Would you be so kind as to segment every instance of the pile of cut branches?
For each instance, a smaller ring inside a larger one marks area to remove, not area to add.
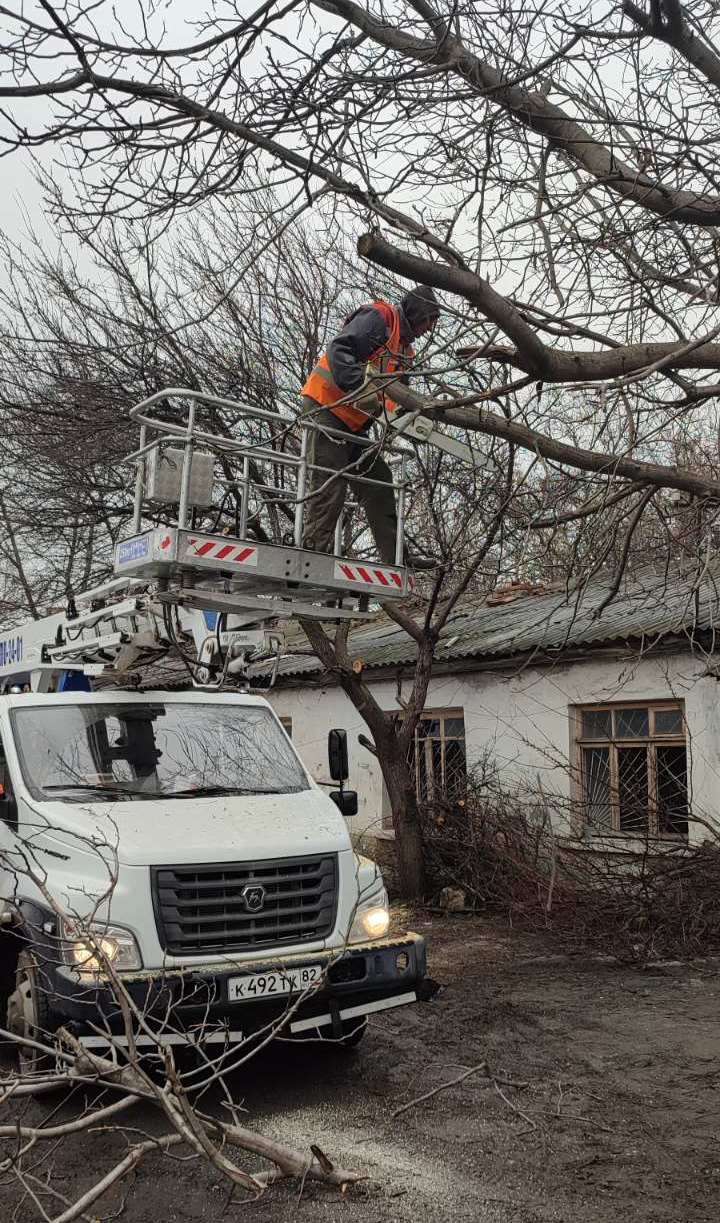
[[[701,821],[702,839],[696,844],[647,838],[592,837],[558,833],[558,827],[573,828],[567,801],[545,793],[540,780],[532,792],[507,791],[490,761],[485,761],[469,782],[466,798],[453,804],[438,801],[423,809],[426,867],[435,893],[457,888],[467,908],[504,915],[514,927],[551,930],[565,948],[609,954],[642,962],[659,958],[684,958],[720,954],[720,837]]]

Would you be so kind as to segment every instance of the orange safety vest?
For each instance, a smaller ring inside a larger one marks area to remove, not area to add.
[[[372,418],[370,414],[358,408],[350,402],[341,403],[337,406],[339,400],[345,399],[347,392],[342,391],[333,380],[327,353],[323,353],[302,389],[302,394],[327,407],[356,433],[364,428]],[[379,362],[379,372],[389,374],[403,368],[414,355],[414,351],[410,346],[402,346],[400,338],[400,316],[397,308],[383,301],[376,301],[371,304],[382,314],[390,333],[386,342],[370,355],[368,364]],[[396,402],[384,397],[384,407],[390,412],[396,411]]]

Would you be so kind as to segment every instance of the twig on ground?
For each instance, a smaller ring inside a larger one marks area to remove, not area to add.
[[[548,1113],[556,1120],[569,1120],[576,1121],[607,1133],[613,1134],[617,1134],[625,1132],[615,1127],[607,1126],[591,1118],[562,1111],[564,1112],[558,1112]]]
[[[467,1070],[457,1077],[438,1086],[401,1106],[392,1112],[391,1119],[395,1118],[410,1109],[424,1102],[442,1091],[450,1088],[462,1082],[476,1074],[481,1073],[485,1076],[485,1085],[501,1083],[506,1086],[522,1089],[529,1087],[529,1083],[494,1077],[486,1060],[483,1062]]]
[[[503,1091],[496,1079],[492,1079],[492,1083],[496,1092],[508,1106],[511,1110],[524,1120],[534,1131],[538,1127],[531,1117],[511,1101]]]

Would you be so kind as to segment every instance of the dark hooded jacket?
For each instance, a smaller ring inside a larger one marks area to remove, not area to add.
[[[371,303],[360,307],[347,318],[340,333],[330,342],[327,352],[329,366],[335,384],[344,392],[350,392],[360,388],[365,380],[367,363],[371,355],[384,345],[390,336],[383,315]],[[401,330],[401,341],[404,347],[411,345],[416,335],[415,327],[424,321],[439,316],[439,307],[432,289],[427,286],[417,285],[403,298],[399,306]],[[402,381],[407,382],[406,376]]]

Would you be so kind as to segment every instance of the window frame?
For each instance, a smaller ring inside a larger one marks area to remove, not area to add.
[[[664,831],[659,828],[657,746],[681,747],[685,750],[688,781],[687,819],[690,820],[689,752],[688,748],[685,700],[674,698],[647,698],[577,704],[570,707],[572,776],[572,795],[580,834],[589,831],[594,837],[653,840],[687,844],[689,833]],[[647,805],[647,827],[640,831],[620,828],[620,799],[618,750],[632,746],[646,748],[648,794]],[[607,747],[609,752],[609,790],[611,826],[603,828],[592,823],[588,816],[585,782],[585,749]],[[640,709],[648,711],[648,734],[620,737],[615,734],[612,721],[610,737],[595,737],[583,735],[583,714],[590,712],[613,712],[620,709]],[[656,711],[664,709],[679,710],[682,720],[682,731],[669,733],[657,732],[655,725]]]
[[[445,720],[456,719],[461,719],[463,723],[463,735],[461,741],[458,736],[450,736],[450,742],[462,741],[465,755],[465,779],[467,779],[467,740],[465,711],[463,707],[451,706],[446,708],[434,707],[423,709],[414,732],[413,743],[416,753],[418,742],[418,732],[423,721],[434,719],[440,721],[443,725]],[[384,833],[393,831],[392,816],[387,789],[383,781],[381,819],[381,828]],[[415,792],[418,803],[428,802],[433,800],[423,800],[419,792],[419,780],[416,757],[414,765]],[[444,744],[447,740],[442,732],[438,741]],[[431,737],[424,737],[423,743],[433,742]]]
[[[437,801],[430,797],[423,799],[419,790],[420,775],[417,766],[417,754],[420,742],[424,747],[426,772],[429,776],[428,762],[432,768],[432,755],[428,745],[435,741],[441,744],[442,767],[445,768],[445,744],[449,742],[463,742],[465,758],[465,777],[467,777],[467,743],[464,708],[460,707],[454,707],[424,709],[416,726],[413,738],[414,749],[416,754],[414,766],[416,797],[419,803]],[[419,733],[422,723],[429,720],[436,720],[440,722],[440,733],[436,741],[432,735],[420,737]],[[445,722],[452,720],[463,720],[463,730],[462,741],[458,735],[445,736]]]

